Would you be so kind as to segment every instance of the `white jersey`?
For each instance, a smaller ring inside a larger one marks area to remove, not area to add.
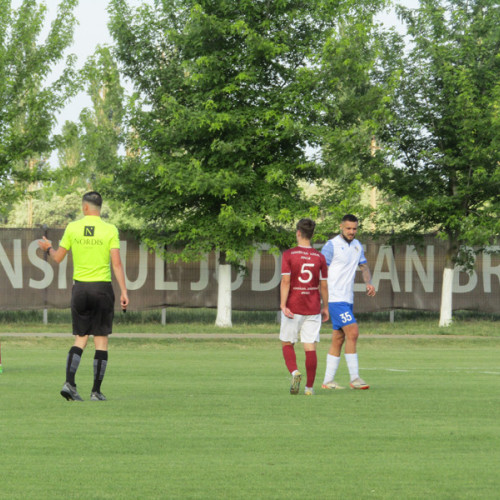
[[[325,257],[328,267],[328,284],[329,302],[346,302],[353,305],[354,291],[354,281],[355,275],[358,265],[367,263],[361,243],[355,239],[349,244],[341,235],[337,235],[323,246],[321,252]]]

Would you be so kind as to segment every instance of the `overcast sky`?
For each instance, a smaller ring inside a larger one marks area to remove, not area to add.
[[[78,24],[75,30],[73,46],[67,51],[76,55],[78,59],[77,66],[82,67],[87,58],[92,55],[98,45],[111,45],[112,41],[107,26],[108,19],[107,8],[109,2],[105,0],[79,0],[79,4],[75,11]],[[68,104],[59,117],[59,128],[66,120],[77,121],[80,113],[83,108],[90,106],[90,99],[82,92]],[[48,9],[47,18],[49,22],[55,17],[59,0],[45,0]],[[399,25],[394,15],[389,13],[382,18],[387,25]],[[401,4],[414,8],[418,7],[418,0],[398,0]],[[135,6],[146,3],[152,3],[152,0],[127,0],[128,5]],[[22,0],[12,0],[12,8],[21,6]]]

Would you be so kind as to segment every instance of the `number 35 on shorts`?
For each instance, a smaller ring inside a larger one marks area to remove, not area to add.
[[[333,328],[335,330],[339,330],[348,325],[354,323],[356,323],[356,319],[353,313],[352,304],[345,302],[334,302],[329,304],[329,310]]]
[[[343,312],[345,313],[341,313],[340,316],[342,323],[344,323],[344,324],[349,322],[352,321],[352,315],[348,312]]]

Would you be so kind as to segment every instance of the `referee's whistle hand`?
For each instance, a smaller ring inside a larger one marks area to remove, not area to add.
[[[127,307],[129,303],[129,299],[127,295],[125,294],[121,294],[120,298],[120,302],[122,310],[125,310]]]
[[[47,251],[47,250],[51,245],[51,241],[49,240],[44,236],[43,235],[42,240],[38,240],[37,242],[39,246],[43,251]]]

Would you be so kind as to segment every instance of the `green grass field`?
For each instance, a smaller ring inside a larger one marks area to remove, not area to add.
[[[499,338],[454,339],[367,338],[360,345],[361,375],[373,386],[367,391],[327,391],[320,390],[328,342],[320,342],[316,396],[289,396],[289,380],[277,339],[207,340],[112,339],[109,366],[103,388],[107,402],[89,402],[93,351],[89,344],[76,378],[84,403],[67,402],[58,394],[64,380],[64,363],[72,339],[0,337],[4,372],[0,377],[0,443],[1,497],[7,499],[132,499],[147,498],[210,499],[214,498],[313,499],[498,499],[500,488],[498,469],[500,458]],[[343,360],[337,381],[347,383],[347,369]],[[304,353],[297,349],[299,366],[303,366]]]

